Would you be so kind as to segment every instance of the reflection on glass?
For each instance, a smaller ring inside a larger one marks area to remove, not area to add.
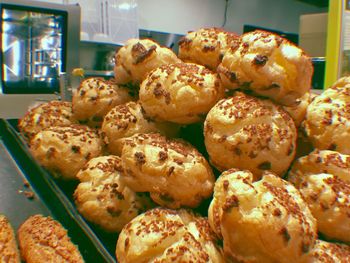
[[[2,58],[3,86],[11,93],[11,89],[28,89],[22,93],[31,93],[31,90],[38,89],[56,91],[58,90],[58,81],[60,73],[64,71],[62,62],[63,58],[63,40],[65,20],[63,15],[40,12],[35,12],[23,10],[16,10],[9,8],[2,8],[1,12],[2,28]]]

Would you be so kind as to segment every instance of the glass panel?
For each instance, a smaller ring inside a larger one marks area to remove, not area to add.
[[[23,90],[18,93],[30,93],[34,90],[39,90],[44,93],[50,93],[58,90],[58,85],[59,75],[63,70],[62,65],[63,53],[65,17],[61,15],[23,10],[13,10],[9,8],[3,8],[1,16],[2,18],[2,44],[3,76],[3,84],[9,93],[15,90]]]

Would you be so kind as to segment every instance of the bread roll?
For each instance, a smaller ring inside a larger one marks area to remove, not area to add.
[[[235,262],[281,262],[299,262],[313,248],[317,235],[316,221],[313,217],[307,205],[303,200],[297,189],[293,185],[271,173],[266,172],[260,181],[253,182],[253,174],[246,170],[231,169],[222,173],[215,183],[214,196],[209,208],[209,222],[213,230],[223,238],[224,252],[227,258]]]
[[[85,126],[75,124],[73,125],[47,128],[37,133],[30,143],[30,151],[35,159],[43,166],[49,170],[54,176],[63,178],[64,179],[76,179],[76,174],[85,164],[89,160],[102,154],[102,141],[96,130],[94,130]]]
[[[306,133],[315,147],[322,150],[333,150],[345,154],[350,154],[350,113],[349,109],[350,101],[350,77],[345,77],[340,79],[331,87],[318,96],[312,101],[307,109],[307,113],[303,124]]]
[[[166,47],[162,47],[157,43],[150,39],[129,39],[122,48],[119,49],[115,56],[115,65],[114,69],[115,77],[117,84],[125,84],[129,83],[138,84],[142,82],[150,71],[162,65],[180,62],[176,55],[173,51]]]
[[[78,211],[88,220],[96,224],[106,231],[113,232],[119,232],[125,224],[149,207],[151,203],[146,196],[139,195],[131,190],[124,182],[123,168],[121,166],[121,162],[119,157],[110,155],[93,158],[78,172],[77,177],[80,181],[74,193],[74,198]]]
[[[132,98],[129,94],[128,89],[120,87],[112,80],[107,81],[101,78],[88,78],[83,80],[77,90],[73,94],[72,101],[72,105],[74,116],[76,119],[83,123],[85,123],[92,127],[100,127],[102,123],[103,119],[107,112],[117,105],[125,103],[132,100]]]
[[[23,118],[22,117],[19,121],[18,127],[20,131],[29,142],[33,138],[35,134],[44,129],[49,127],[56,126],[69,125],[77,122],[73,116],[72,110],[72,106],[70,102],[58,101],[49,101],[51,102],[46,102],[28,110]]]
[[[0,214],[0,262],[9,263],[19,263],[21,262],[20,257],[20,255],[17,247],[16,240],[13,229],[8,220],[5,216]]]
[[[179,58],[186,62],[190,62],[199,64],[205,66],[210,69],[215,71],[217,67],[220,63],[226,51],[238,40],[239,36],[234,33],[226,31],[224,29],[212,27],[213,28],[201,28],[196,31],[191,31],[186,35],[180,39],[179,43]]]
[[[218,76],[203,66],[190,63],[179,63],[162,66],[152,71],[142,83],[140,87],[140,91],[139,95],[142,106],[147,114],[153,119],[163,121],[169,121],[182,124],[187,124],[197,122],[204,119],[206,114],[215,103],[225,95]]]
[[[350,156],[331,151],[324,150],[324,151],[315,150],[307,156],[299,158],[293,165],[289,174],[289,180],[294,183],[309,206],[310,209],[317,221],[318,226],[318,230],[328,238],[345,242],[350,242]]]
[[[284,174],[290,165],[295,155],[297,132],[293,120],[281,107],[276,105],[270,101],[257,98],[240,93],[236,93],[233,97],[227,98],[220,101],[211,109],[206,118],[204,125],[204,129],[205,145],[209,155],[211,163],[219,170],[222,171],[232,168],[248,169],[252,171],[255,177],[255,180],[259,179],[265,170],[270,170],[280,176]]]
[[[136,134],[126,139],[122,152],[121,157],[123,165],[126,170],[125,175],[125,179],[130,188],[137,192],[150,192],[151,198],[158,204],[170,208],[179,208],[180,206],[197,207],[203,199],[208,198],[212,192],[215,179],[211,168],[205,159],[192,145],[180,140],[171,140],[159,134],[156,133],[152,134]]]
[[[195,215],[187,210],[172,210],[161,208],[156,208],[145,213],[135,218],[125,226],[119,236],[116,248],[116,255],[119,263],[161,262],[165,263],[169,262],[188,263],[192,262],[201,263],[211,262],[216,263],[225,262],[220,249],[216,244],[217,239],[211,230],[206,219]]]
[[[60,223],[54,220],[50,217],[45,217],[41,215],[35,215],[30,217],[22,224],[18,230],[18,237],[21,254],[24,261],[28,263],[67,262],[75,263],[84,262],[84,261],[77,247],[73,244],[68,236],[67,232]]]
[[[302,97],[311,87],[311,83],[313,72],[313,68],[311,60],[301,49],[285,39],[272,33],[259,30],[246,33],[241,36],[239,43],[231,47],[225,54],[222,61],[217,70],[221,77],[225,88],[232,89],[247,89],[252,91],[256,94],[270,98],[276,102],[283,105],[290,105],[294,103],[296,99]]]

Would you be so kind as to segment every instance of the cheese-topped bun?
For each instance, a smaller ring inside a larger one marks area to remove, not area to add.
[[[78,172],[77,177],[80,181],[74,193],[75,203],[79,212],[88,220],[98,225],[103,229],[110,232],[119,232],[123,227],[128,222],[146,209],[151,203],[146,197],[136,193],[129,188],[125,183],[123,177],[123,169],[121,165],[120,157],[111,155],[93,158]]]
[[[344,244],[332,243],[321,240],[317,240],[315,245],[313,249],[310,251],[309,256],[306,257],[305,260],[301,261],[301,263],[331,263],[350,262],[350,246]]]
[[[0,214],[0,262],[9,263],[21,263],[19,251],[17,247],[16,240],[16,238],[12,227],[8,220],[5,216]]]
[[[241,36],[239,43],[231,47],[225,54],[222,61],[217,70],[219,73],[224,84],[225,88],[234,89],[242,88],[253,91],[255,94],[268,97],[281,104],[286,105],[290,105],[294,103],[296,99],[302,97],[311,87],[311,83],[313,72],[313,68],[311,60],[301,49],[285,39],[272,33],[259,30],[246,33]]]
[[[325,90],[322,94],[318,96],[312,101],[307,109],[304,125],[306,133],[315,147],[316,148],[324,150],[334,150],[346,154],[350,154],[350,81],[350,77],[345,77],[340,79],[331,87]]]
[[[77,247],[72,242],[69,237],[67,232],[59,222],[49,217],[45,217],[41,215],[35,215],[30,217],[22,224],[18,230],[18,237],[21,254],[24,261],[28,263],[64,262],[70,262],[83,263],[84,261]]]
[[[325,150],[322,151],[316,150],[308,155],[300,158],[295,161],[289,173],[288,179],[296,185],[304,199],[308,204],[311,211],[317,220],[318,230],[328,238],[346,242],[350,242],[350,155],[341,154],[337,152]]]
[[[130,188],[137,192],[150,192],[151,198],[158,204],[170,208],[179,208],[180,206],[197,207],[203,199],[207,198],[212,194],[215,178],[211,168],[205,158],[191,145],[181,140],[169,139],[157,133],[151,134],[136,134],[126,139],[122,151],[121,157],[125,171],[125,179]]]
[[[145,113],[140,103],[131,101],[125,104],[119,105],[113,108],[105,117],[101,128],[103,137],[106,144],[110,153],[120,155],[123,144],[123,139],[131,136],[137,133],[142,133],[159,132],[166,135],[171,137],[175,136],[179,132],[179,128],[176,124],[168,123],[158,123],[151,120]]]
[[[47,128],[36,134],[30,143],[30,151],[35,159],[43,166],[52,172],[53,175],[65,179],[76,179],[76,174],[91,158],[96,157],[102,154],[102,141],[96,130],[81,125],[73,124],[68,126],[59,126]]]
[[[183,263],[192,263],[190,262],[203,263],[209,262],[218,263],[225,262],[220,249],[217,245],[217,239],[210,228],[207,219],[196,215],[187,210],[181,209],[177,211],[163,208],[156,208],[145,213],[135,218],[124,227],[118,238],[116,249],[116,255],[118,262],[123,263],[158,262],[168,263],[172,262]]]
[[[113,80],[107,81],[101,78],[88,78],[83,80],[78,88],[74,93],[72,99],[72,105],[74,116],[76,119],[83,123],[86,123],[90,126],[94,127],[98,127],[102,124],[103,119],[107,112],[117,105],[125,103],[133,99],[129,94],[127,89],[118,86]]]
[[[151,118],[162,121],[168,121],[183,124],[187,124],[202,121],[207,113],[216,102],[224,96],[224,90],[218,75],[203,66],[191,63],[178,63],[176,64],[164,65],[152,71],[142,83],[140,87],[140,91],[139,95],[141,104],[146,112]]]
[[[49,101],[51,102],[46,102],[28,110],[24,117],[19,121],[18,127],[20,131],[29,142],[36,133],[48,127],[55,126],[69,125],[75,123],[72,111],[72,105],[70,102],[60,101]]]
[[[288,106],[283,106],[283,108],[292,118],[293,119],[296,126],[297,127],[299,127],[304,119],[306,114],[307,108],[309,105],[311,101],[311,97],[310,92],[306,92],[301,98],[296,99],[295,103],[292,104],[294,105]]]
[[[160,66],[165,64],[176,63],[181,61],[171,49],[161,46],[156,42],[152,40],[148,39],[129,39],[124,46],[119,49],[115,56],[115,68],[114,66],[115,79],[118,84],[125,84],[129,83],[138,84],[142,82],[150,71]]]
[[[196,31],[191,31],[186,35],[180,39],[179,44],[179,58],[186,62],[191,62],[199,64],[205,66],[210,69],[215,71],[217,67],[220,63],[226,51],[238,40],[239,36],[235,33],[229,32],[219,28],[202,28]]]
[[[270,170],[281,176],[284,174],[290,165],[295,155],[297,132],[293,120],[281,107],[276,105],[269,100],[265,100],[250,96],[238,92],[232,97],[220,100],[210,111],[207,116],[204,125],[204,129],[205,145],[209,155],[211,163],[219,170],[222,171],[232,168],[249,169],[254,173],[255,179],[259,179],[265,170]]]
[[[316,221],[296,188],[290,183],[271,173],[266,172],[260,181],[253,182],[253,174],[247,170],[230,169],[222,174],[215,183],[214,196],[209,208],[209,222],[213,230],[223,238],[224,254],[234,262],[289,262],[298,262],[312,249],[317,238],[317,230]]]

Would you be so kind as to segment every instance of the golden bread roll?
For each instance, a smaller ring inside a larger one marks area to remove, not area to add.
[[[301,263],[333,263],[350,262],[350,248],[348,245],[342,244],[332,243],[321,240],[317,240],[315,245],[308,255],[305,260],[301,261]]]
[[[123,169],[121,165],[120,157],[110,155],[93,158],[78,172],[77,177],[80,181],[74,193],[74,198],[77,209],[87,220],[94,223],[103,229],[110,232],[119,232],[123,227],[128,222],[146,209],[151,203],[147,198],[132,191],[125,183],[123,179]]]
[[[279,106],[270,101],[257,98],[238,92],[232,97],[221,100],[213,107],[207,115],[204,125],[204,129],[205,145],[211,162],[218,170],[222,171],[232,168],[249,169],[254,173],[255,179],[259,179],[265,170],[270,170],[280,176],[284,174],[290,165],[295,155],[297,132],[292,118]]]
[[[177,210],[173,210],[161,208],[155,208],[144,213],[135,218],[125,226],[118,238],[116,249],[116,256],[119,263],[133,263],[160,262],[165,263],[169,262],[188,263],[192,262],[201,263],[211,262],[216,263],[225,262],[221,253],[221,249],[216,246],[217,239],[209,226],[207,219],[195,215],[191,212],[183,209]]]
[[[212,194],[215,178],[211,168],[205,158],[191,145],[181,140],[169,139],[157,133],[151,134],[136,134],[126,139],[121,154],[122,163],[125,169],[125,180],[130,188],[137,192],[150,192],[151,198],[158,204],[170,208],[179,208],[180,206],[197,207],[203,199],[207,198]]]
[[[350,109],[349,111],[350,103],[350,77],[345,77],[340,79],[331,87],[325,90],[322,94],[318,96],[312,101],[307,109],[307,113],[303,125],[306,133],[315,147],[322,150],[334,150],[346,154],[350,154]]]
[[[20,263],[21,261],[19,252],[17,247],[15,235],[11,225],[8,220],[5,216],[0,214],[0,262],[5,263]]]
[[[296,185],[317,221],[318,231],[330,239],[346,242],[350,242],[350,156],[341,154],[337,152],[325,150],[322,151],[316,150],[308,155],[297,159],[293,165],[289,174],[289,180]]]
[[[60,101],[49,101],[51,102],[46,102],[28,110],[24,117],[20,119],[18,125],[19,131],[23,134],[25,138],[29,141],[33,138],[35,134],[44,129],[53,126],[69,125],[77,122],[73,116],[72,109],[72,105],[70,102]]]
[[[207,69],[203,66],[191,63],[178,63],[176,64],[164,65],[150,72],[142,83],[140,87],[139,99],[147,115],[156,120],[163,121],[168,121],[181,124],[188,124],[200,121],[204,119],[206,114],[215,103],[224,96],[224,90],[218,75]]]
[[[217,67],[220,63],[226,51],[237,41],[239,37],[237,34],[223,30],[224,29],[212,27],[214,28],[202,28],[196,31],[191,31],[186,35],[180,39],[179,43],[179,50],[178,57],[185,62],[190,62],[199,64],[205,66],[210,69],[215,71]]]
[[[311,83],[313,72],[313,68],[311,60],[301,49],[285,39],[272,33],[259,30],[246,33],[242,35],[239,42],[228,50],[225,54],[222,61],[217,70],[221,77],[225,88],[232,89],[237,89],[239,88],[251,90],[256,94],[270,98],[280,104],[285,105],[290,105],[294,103],[296,99],[302,97],[311,87]]]
[[[118,84],[125,84],[129,83],[138,84],[142,82],[150,71],[162,65],[173,63],[176,63],[181,61],[171,49],[161,46],[156,42],[150,39],[129,39],[124,46],[119,49],[115,56],[115,68],[114,66],[115,79]]]
[[[128,102],[128,103],[116,106],[106,114],[101,129],[104,141],[106,144],[110,153],[120,155],[124,139],[133,135],[137,133],[142,133],[159,132],[168,136],[172,137],[177,134],[179,127],[176,126],[176,124],[168,123],[157,123],[149,119],[145,114],[144,110],[139,102]]]
[[[225,255],[234,262],[281,262],[298,262],[313,248],[317,235],[316,221],[313,217],[307,205],[296,188],[288,182],[271,173],[266,172],[260,181],[253,182],[253,174],[247,170],[230,169],[222,174],[215,183],[214,196],[209,208],[209,222],[213,230],[223,238],[224,250]]]
[[[30,143],[30,151],[34,158],[43,166],[52,172],[53,175],[65,179],[76,179],[76,174],[85,164],[89,160],[102,154],[102,141],[97,131],[86,126],[75,124],[73,124],[68,126],[52,127],[45,129],[36,134]]]
[[[87,124],[92,127],[97,127],[101,126],[103,119],[107,112],[117,105],[125,103],[132,100],[132,98],[129,94],[128,89],[120,87],[112,80],[107,81],[101,78],[88,78],[83,80],[80,85],[77,89],[73,94],[72,101],[72,107],[75,118],[81,122]]]
[[[67,232],[60,223],[49,217],[45,217],[41,215],[35,215],[30,217],[22,224],[18,230],[18,237],[21,254],[24,261],[28,263],[37,263],[58,262],[75,263],[84,262],[84,261],[78,249],[71,241],[67,234]]]

